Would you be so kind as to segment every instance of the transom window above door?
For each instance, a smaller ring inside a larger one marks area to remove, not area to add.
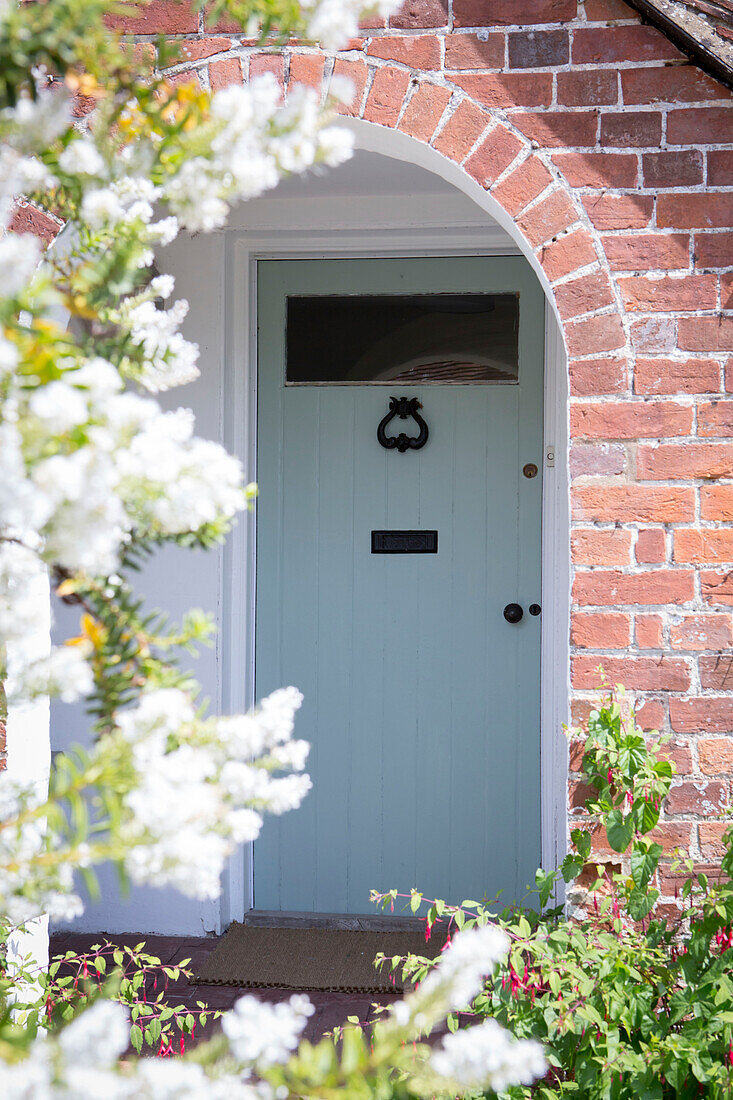
[[[381,384],[385,385],[466,384],[517,384],[518,375],[519,294],[446,293],[403,295],[295,295],[287,297],[286,324],[286,385],[316,385]]]

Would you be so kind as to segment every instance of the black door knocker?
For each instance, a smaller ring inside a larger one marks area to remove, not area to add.
[[[390,397],[388,414],[380,421],[377,431],[377,439],[382,446],[387,449],[397,449],[400,453],[404,453],[409,449],[417,450],[423,447],[427,441],[429,433],[428,426],[417,410],[423,407],[418,398],[398,397]],[[390,422],[395,416],[404,420],[411,416],[416,422],[420,430],[418,436],[409,436],[403,432],[395,436],[387,436],[385,429]]]

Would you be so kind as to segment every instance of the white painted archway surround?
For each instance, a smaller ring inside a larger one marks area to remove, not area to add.
[[[204,250],[189,253],[188,286],[178,257],[182,285],[178,287],[193,303],[202,280],[209,280],[208,294],[222,300],[223,331],[217,356],[218,391],[211,394],[198,430],[221,438],[226,448],[240,456],[250,477],[256,465],[256,328],[255,271],[258,258],[315,256],[524,254],[546,293],[545,352],[545,465],[543,481],[543,590],[541,681],[541,823],[543,867],[555,868],[565,854],[567,839],[567,743],[561,727],[568,720],[570,580],[567,359],[550,286],[532,250],[499,204],[461,169],[433,149],[404,134],[368,122],[343,119],[354,134],[356,149],[424,170],[440,181],[436,195],[385,199],[379,196],[300,200],[293,180],[285,197],[263,197],[234,210],[229,224],[219,233],[172,246]],[[221,635],[217,649],[215,682],[205,689],[220,712],[240,712],[254,703],[254,624],[255,534],[251,519],[236,526],[223,552],[209,554],[208,590],[217,609]],[[169,894],[121,901],[108,875],[102,881],[110,893],[100,907],[91,907],[74,927],[92,931],[192,934],[221,930],[252,907],[252,849],[236,853],[223,876],[221,902],[178,907]],[[72,727],[79,728],[80,711],[67,707],[52,717],[57,748],[69,742]],[[461,216],[444,216],[447,191],[459,192]],[[206,315],[202,333],[190,326],[186,335],[207,345],[210,320]],[[193,395],[171,391],[173,404],[196,402]],[[217,386],[204,372],[196,387]],[[186,607],[196,599],[184,580]],[[162,270],[171,270],[162,256]]]
[[[361,120],[342,120],[354,134],[356,149],[421,167],[462,193],[488,215],[486,226],[499,226],[531,264],[546,295],[543,507],[542,522],[541,772],[541,832],[543,868],[557,868],[567,850],[567,797],[568,751],[563,726],[569,721],[570,525],[569,498],[569,413],[567,355],[550,285],[534,253],[507,212],[457,165],[409,135]],[[225,443],[245,459],[248,470],[256,467],[256,397],[252,375],[256,376],[256,330],[255,268],[258,257],[454,254],[508,251],[477,236],[476,229],[449,228],[444,235],[434,223],[413,234],[349,232],[335,210],[331,232],[322,227],[312,233],[283,228],[251,227],[233,240],[227,264],[227,288],[249,285],[248,316],[230,331],[228,363],[249,363],[249,383],[237,369],[229,375],[227,392],[233,399],[229,409],[238,411],[225,422]],[[253,668],[254,604],[237,576],[236,561],[248,561],[248,593],[254,592],[254,531],[240,526],[230,539],[225,556],[223,606],[246,608],[251,651],[243,651],[238,624],[223,622],[223,650],[227,653],[230,672],[223,702],[234,710],[254,703],[252,682],[247,692],[233,690],[235,670],[245,664]],[[231,860],[223,886],[221,920],[222,928],[252,907],[253,881],[251,858]],[[236,315],[235,302],[230,302],[229,316]]]

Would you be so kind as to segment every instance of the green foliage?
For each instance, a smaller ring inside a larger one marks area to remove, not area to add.
[[[513,942],[507,967],[491,980],[471,1007],[474,1016],[493,1016],[519,1036],[542,1041],[551,1069],[545,1079],[531,1087],[516,1087],[507,1094],[514,1098],[605,1100],[684,1100],[702,1096],[717,1100],[733,1097],[733,828],[726,832],[721,878],[713,884],[705,874],[695,874],[692,861],[679,854],[664,869],[683,873],[681,910],[675,919],[655,912],[662,847],[651,837],[675,771],[663,753],[663,739],[655,733],[646,738],[635,722],[633,711],[621,688],[614,691],[588,718],[582,765],[583,779],[591,789],[585,823],[571,831],[572,847],[559,872],[537,871],[533,904],[497,913],[494,905],[469,901],[458,907],[424,899],[414,890],[408,900],[413,913],[427,903],[427,930],[442,920],[451,930],[497,920]],[[420,981],[434,965],[428,959],[412,956],[389,965],[401,967],[405,975]],[[552,901],[561,880],[573,884],[574,914],[571,920]],[[594,841],[603,841],[617,854],[621,870],[593,861]],[[395,904],[397,892],[373,896],[382,906]]]
[[[191,977],[188,958],[173,966],[162,964],[160,959],[143,951],[146,943],[142,942],[131,948],[107,941],[92,946],[88,952],[78,953],[70,951],[53,959],[47,973],[39,976],[42,994],[44,1026],[52,1030],[68,1022],[101,996],[118,1001],[128,1009],[131,1022],[130,1043],[139,1052],[146,1047],[161,1055],[171,1052],[184,1052],[187,1038],[206,1028],[207,1023],[221,1015],[199,1000],[195,1009],[171,1001],[170,986]]]

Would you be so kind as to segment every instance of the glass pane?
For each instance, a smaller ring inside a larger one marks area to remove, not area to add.
[[[292,296],[287,298],[287,351],[286,384],[436,384],[517,383],[519,298],[518,294],[447,294],[419,295]]]

